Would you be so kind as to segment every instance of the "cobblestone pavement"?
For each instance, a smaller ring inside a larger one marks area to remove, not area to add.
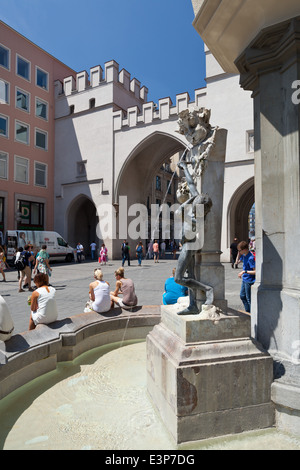
[[[114,271],[122,265],[119,260],[109,261],[105,266],[100,266],[98,262],[87,260],[81,263],[52,263],[53,272],[50,282],[56,290],[56,297],[60,320],[83,312],[88,297],[89,283],[93,281],[93,272],[96,267],[101,267],[104,274],[104,279],[109,282],[113,291],[115,287]],[[172,259],[163,259],[156,263],[152,260],[143,260],[141,268],[139,267],[136,259],[133,259],[129,268],[125,262],[125,277],[129,277],[134,281],[139,305],[160,305],[162,301],[162,295],[166,278],[172,276],[172,270],[176,265],[177,261]],[[8,304],[15,326],[14,335],[28,330],[30,307],[26,304],[29,293],[26,288],[24,293],[18,293],[17,270],[6,271],[6,282],[0,282],[0,293]],[[241,282],[237,275],[239,271],[231,268],[231,264],[225,262],[225,289],[229,307],[242,310],[242,304],[239,298],[240,286]]]

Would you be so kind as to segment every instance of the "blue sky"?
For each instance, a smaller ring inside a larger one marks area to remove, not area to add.
[[[101,65],[104,69],[104,63],[113,59],[119,63],[120,69],[124,68],[131,74],[131,78],[136,78],[149,89],[148,100],[158,102],[158,99],[170,96],[175,105],[176,94],[188,91],[192,101],[194,97],[194,90],[205,86],[205,65],[202,41],[192,25],[194,15],[191,0],[0,0],[0,18],[11,27],[76,71],[89,70],[92,66]]]

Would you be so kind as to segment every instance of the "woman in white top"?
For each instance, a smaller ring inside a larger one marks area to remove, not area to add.
[[[34,276],[34,282],[37,287],[38,288],[34,291],[29,300],[29,304],[31,304],[31,313],[29,325],[29,330],[35,329],[37,324],[48,324],[53,322],[57,320],[58,314],[57,307],[55,299],[55,289],[51,286],[48,285],[49,279],[47,275],[43,273],[40,273]]]
[[[89,285],[89,293],[90,301],[87,305],[87,309],[85,309],[85,312],[92,310],[98,313],[103,313],[109,311],[111,306],[110,293],[109,283],[103,280],[103,274],[101,269],[94,269],[94,275],[95,281]]]

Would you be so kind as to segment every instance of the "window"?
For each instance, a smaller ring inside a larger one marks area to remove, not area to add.
[[[77,176],[80,177],[86,177],[86,166],[87,160],[85,160],[83,161],[77,162]]]
[[[58,245],[64,247],[68,247],[68,245],[63,238],[59,237],[57,237],[57,239]]]
[[[247,153],[253,153],[255,149],[254,146],[254,131],[252,130],[248,131],[246,131],[246,149]]]
[[[47,150],[48,137],[47,132],[46,132],[36,129],[35,136],[35,143],[36,147],[40,148],[44,150]]]
[[[0,197],[0,229],[3,233],[4,231],[4,198],[2,197]],[[1,240],[3,245],[3,239],[0,238],[0,242]]]
[[[35,185],[37,186],[46,187],[47,185],[47,166],[48,165],[36,162],[35,163]]]
[[[5,47],[1,45],[0,46],[0,66],[1,66],[9,70],[10,66],[9,61],[9,50]]]
[[[0,115],[0,136],[8,137],[8,117],[4,116],[5,115]]]
[[[36,105],[35,112],[36,116],[46,120],[48,120],[48,104],[44,101],[38,98],[36,98]]]
[[[5,82],[4,80],[0,79],[0,104],[9,104],[9,83]]]
[[[18,200],[17,206],[17,210],[21,215],[20,219],[18,222],[18,229],[25,229],[23,230],[32,229],[43,229],[44,223],[44,204],[42,203],[20,200]]]
[[[17,89],[16,92],[16,107],[27,112],[29,112],[29,94],[19,89]]]
[[[15,128],[15,138],[17,142],[23,143],[28,145],[29,143],[29,125],[23,123],[18,121],[16,121]]]
[[[48,73],[37,67],[36,70],[36,85],[46,90],[48,90]]]
[[[17,75],[29,81],[30,81],[30,63],[25,59],[19,56],[17,56]]]
[[[28,184],[29,180],[29,163],[28,159],[16,156],[15,157],[15,178],[14,178],[16,182],[24,183]]]
[[[156,190],[161,191],[161,180],[160,176],[156,176]]]
[[[0,153],[0,178],[3,179],[7,179],[8,177],[8,154],[1,152]]]

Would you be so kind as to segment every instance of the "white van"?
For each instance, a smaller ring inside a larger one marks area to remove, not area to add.
[[[55,232],[45,231],[34,231],[12,230],[5,233],[5,243],[7,250],[7,262],[12,264],[15,253],[19,247],[23,247],[29,244],[33,246],[32,250],[36,256],[42,245],[47,245],[47,251],[50,256],[50,260],[65,261],[70,262],[74,260],[74,249],[68,245],[68,243],[64,240],[62,236]]]

